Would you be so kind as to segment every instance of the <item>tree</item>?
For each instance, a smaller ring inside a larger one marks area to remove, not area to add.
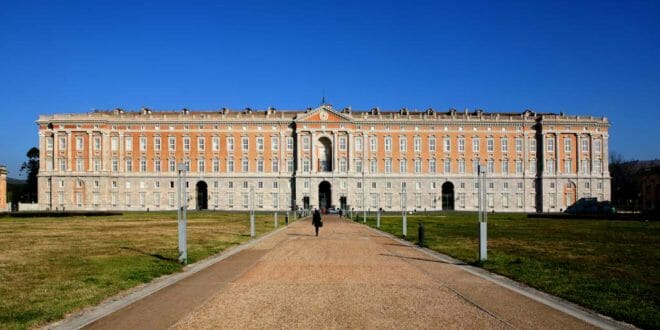
[[[619,153],[611,152],[609,162],[609,170],[612,178],[611,191],[613,204],[619,208],[628,209],[635,209],[639,202],[640,182],[639,177],[640,161],[625,161]]]
[[[39,149],[33,146],[27,153],[28,160],[21,165],[20,172],[26,173],[27,177],[27,184],[26,195],[22,197],[23,201],[28,202],[36,202],[37,200],[38,182],[37,177],[39,170]]]

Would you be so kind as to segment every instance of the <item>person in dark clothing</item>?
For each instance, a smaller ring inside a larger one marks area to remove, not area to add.
[[[316,236],[318,236],[319,229],[322,225],[321,215],[319,210],[317,209],[315,209],[312,219],[312,223],[315,228]]]
[[[340,219],[342,218],[343,210],[341,209],[340,208],[338,212]]]

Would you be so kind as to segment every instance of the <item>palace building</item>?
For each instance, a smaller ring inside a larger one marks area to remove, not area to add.
[[[423,210],[476,210],[478,198],[477,169],[479,164],[485,172],[488,210],[513,212],[562,211],[582,197],[595,197],[599,200],[610,200],[610,176],[608,170],[608,122],[606,118],[534,112],[530,110],[518,113],[490,113],[477,111],[411,111],[404,108],[396,111],[337,109],[326,104],[303,111],[261,110],[169,111],[155,111],[145,108],[138,112],[128,112],[120,109],[79,114],[42,115],[38,120],[40,157],[39,202],[41,208],[55,210],[171,210],[176,208],[177,163],[186,165],[190,209],[247,210],[253,201],[256,210],[285,210],[334,206],[346,209]]]

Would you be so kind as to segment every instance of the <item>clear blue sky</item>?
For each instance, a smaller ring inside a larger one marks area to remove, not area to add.
[[[179,1],[128,2],[118,1],[6,1],[0,3],[0,163],[8,164],[11,177],[19,177],[18,170],[27,150],[38,143],[35,121],[39,114],[83,112],[120,107],[133,111],[145,105],[155,109],[217,109],[221,107],[299,109],[319,104],[323,88],[329,103],[339,107],[395,109],[402,107],[447,109],[482,108],[487,111],[522,111],[528,107],[537,111],[606,116],[612,123],[610,149],[629,159],[660,158],[660,6],[658,1],[583,1],[400,2],[250,1],[221,2]]]

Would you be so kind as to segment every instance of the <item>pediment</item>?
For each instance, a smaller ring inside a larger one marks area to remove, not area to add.
[[[296,118],[295,122],[350,122],[354,120],[347,114],[340,113],[336,111],[329,105],[322,105]]]

